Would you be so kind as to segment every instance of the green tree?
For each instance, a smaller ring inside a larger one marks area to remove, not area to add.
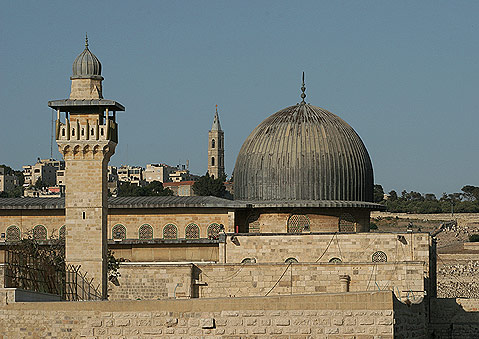
[[[375,184],[374,187],[374,192],[373,199],[375,203],[378,203],[384,200],[384,191],[382,185],[378,184]]]
[[[223,198],[226,194],[226,188],[224,182],[226,178],[224,175],[218,178],[211,178],[208,172],[203,176],[201,177],[193,184],[193,190],[196,195],[203,196],[214,196]]]
[[[140,186],[134,185],[128,182],[120,182],[118,189],[118,197],[137,196],[170,196],[174,193],[168,188],[164,188],[162,183],[158,181],[154,181],[144,186]]]
[[[464,193],[464,195],[463,195],[466,200],[473,201],[479,201],[479,187],[470,185],[466,185],[461,189]]]
[[[389,196],[388,200],[391,201],[396,201],[398,198],[397,192],[395,190],[391,190],[388,194]]]

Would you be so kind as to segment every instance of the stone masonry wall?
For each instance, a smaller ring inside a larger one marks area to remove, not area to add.
[[[475,224],[479,224],[479,213],[454,213],[454,217],[451,213],[425,214],[418,214],[400,213],[384,212],[372,211],[371,214],[371,218],[375,218],[380,217],[384,218],[387,217],[391,217],[395,218],[396,216],[401,219],[430,220],[438,221],[438,224],[443,221],[457,220],[459,226],[465,226]]]
[[[268,295],[312,294],[319,293],[338,293],[343,290],[339,279],[341,275],[350,275],[350,292],[387,290],[394,291],[397,298],[404,299],[408,298],[414,302],[420,302],[424,295],[423,263],[415,262],[406,262],[402,263],[380,263],[376,265],[368,264],[279,264],[201,264],[197,265],[201,272],[199,276],[201,282],[207,284],[200,286],[199,298],[224,297],[263,296]]]
[[[479,299],[469,299],[453,298],[445,299],[432,299],[430,308],[431,312],[429,328],[429,332],[434,335],[436,339],[449,339],[453,338],[462,339],[475,339],[479,337]]]
[[[167,224],[174,224],[178,230],[178,238],[185,238],[185,229],[188,224],[193,223],[197,224],[200,229],[200,238],[207,238],[207,232],[208,226],[214,223],[222,224],[226,226],[231,222],[227,210],[221,209],[178,208],[176,209],[110,209],[108,217],[108,229],[107,238],[112,240],[112,228],[118,224],[125,226],[126,230],[126,237],[130,239],[139,239],[139,229],[142,225],[147,224],[153,227],[153,238],[163,238],[163,227]],[[22,236],[27,232],[31,231],[36,225],[44,225],[47,229],[47,238],[53,236],[58,237],[58,231],[65,223],[65,210],[48,210],[0,210],[0,233],[5,233],[8,227],[14,225],[20,228]]]
[[[376,338],[393,339],[393,298],[390,292],[358,293],[248,298],[172,300],[167,301],[77,302],[17,303],[0,306],[0,337],[9,338],[165,338],[297,338],[339,339],[350,338],[372,339]]]
[[[110,300],[120,300],[181,298],[198,297],[202,298],[225,297],[238,297],[276,295],[331,293],[337,293],[343,291],[339,279],[340,275],[350,275],[350,292],[387,290],[394,291],[396,297],[403,300],[408,299],[413,302],[419,302],[423,297],[424,286],[423,263],[417,262],[405,262],[403,263],[379,263],[375,265],[367,263],[348,264],[316,263],[304,264],[199,264],[170,265],[138,264],[122,264],[120,268],[119,287],[110,283],[109,288]]]
[[[122,264],[120,271],[121,275],[118,279],[119,285],[117,286],[110,282],[108,287],[109,300],[151,300],[175,298],[189,298],[192,294],[192,284],[193,264],[178,265],[130,264]]]
[[[409,261],[426,261],[426,271],[428,270],[430,237],[428,233],[357,233],[355,234],[303,234],[299,235],[287,234],[268,235],[264,234],[260,236],[248,235],[241,235],[235,236],[235,241],[231,241],[231,237],[228,237],[226,245],[226,263],[239,263],[246,258],[255,258],[257,262],[283,262],[289,258],[294,258],[300,262],[327,262],[334,258],[338,258],[345,262],[371,262],[373,254],[379,251],[385,252],[388,262]],[[397,240],[399,235],[404,238],[403,242]]]

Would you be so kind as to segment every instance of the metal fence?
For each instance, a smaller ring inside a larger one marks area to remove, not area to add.
[[[41,256],[33,256],[23,251],[8,249],[5,252],[4,286],[8,288],[18,288],[31,291],[54,294],[60,296],[62,300],[73,301],[100,300],[102,297],[100,286],[93,286],[93,279],[88,279],[87,274],[80,271],[80,266],[60,264],[55,265]]]

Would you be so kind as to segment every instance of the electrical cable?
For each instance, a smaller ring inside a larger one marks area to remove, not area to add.
[[[334,238],[334,236],[338,233],[334,233],[329,242],[326,248],[319,258],[315,261],[316,263],[320,261],[318,260],[322,260],[320,259],[325,255],[331,244]]]
[[[265,295],[266,296],[268,296],[281,280],[286,273],[289,268],[292,264],[292,262],[290,262],[286,268],[285,270],[280,277],[273,286]]]

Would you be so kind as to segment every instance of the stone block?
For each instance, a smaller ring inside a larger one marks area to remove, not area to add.
[[[200,320],[201,327],[204,329],[211,329],[215,328],[215,319],[213,318],[204,318]]]

